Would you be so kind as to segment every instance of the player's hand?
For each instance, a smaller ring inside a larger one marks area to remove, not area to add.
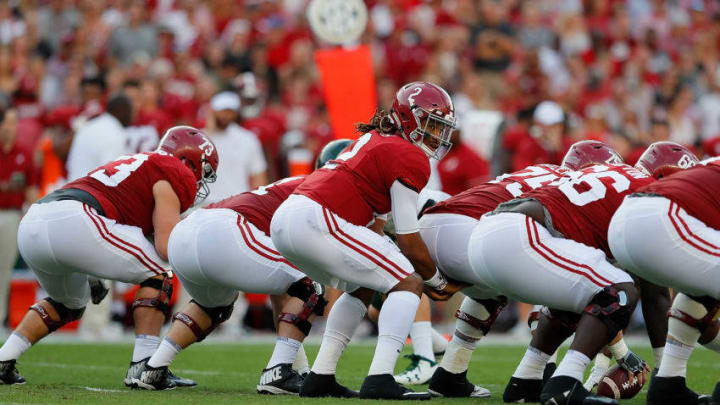
[[[448,278],[447,279],[447,284],[441,289],[437,289],[429,286],[425,286],[424,291],[430,298],[436,301],[445,301],[452,297],[455,293],[469,286],[469,284],[461,282]]]
[[[633,352],[628,352],[624,358],[617,361],[620,366],[626,370],[627,370],[630,375],[630,381],[633,382],[637,378],[640,385],[643,385],[647,379],[647,374],[651,371],[647,363],[641,358]]]

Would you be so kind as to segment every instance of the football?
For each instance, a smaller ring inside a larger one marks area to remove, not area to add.
[[[609,369],[598,385],[597,394],[601,396],[612,398],[617,400],[622,399],[628,399],[632,398],[638,394],[644,385],[640,384],[638,378],[631,382],[630,380],[628,371],[616,365]]]

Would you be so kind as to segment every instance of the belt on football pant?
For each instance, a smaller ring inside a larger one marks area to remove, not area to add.
[[[490,215],[507,212],[521,213],[531,218],[547,229],[552,236],[557,237],[566,238],[563,234],[555,229],[553,225],[552,218],[545,206],[537,200],[533,198],[524,198],[520,199],[516,199],[500,204]]]
[[[39,204],[48,203],[56,201],[79,201],[95,209],[98,214],[105,217],[105,213],[97,199],[89,193],[83,190],[72,188],[67,189],[60,189],[52,192],[36,202]]]

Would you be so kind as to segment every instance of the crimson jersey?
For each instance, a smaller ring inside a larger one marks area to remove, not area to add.
[[[660,194],[675,202],[692,216],[714,229],[720,230],[720,161],[714,161],[705,165],[698,166],[683,170],[662,179],[639,190],[641,192]]]
[[[272,184],[260,187],[252,191],[242,193],[225,199],[204,207],[208,209],[215,208],[223,208],[230,209],[245,217],[251,223],[267,235],[270,235],[269,227],[273,215],[277,209],[288,197],[304,180],[304,176],[300,176],[282,179]]]
[[[529,166],[522,170],[500,176],[494,180],[471,188],[431,207],[426,210],[425,214],[440,213],[449,213],[463,215],[479,219],[482,215],[495,209],[499,204],[510,200],[522,194],[557,180],[564,176],[570,170],[555,165],[542,164],[533,166]]]
[[[541,188],[523,194],[522,198],[533,198],[542,203],[549,212],[555,229],[560,232],[567,238],[602,250],[612,259],[607,240],[607,234],[611,217],[623,201],[624,197],[653,182],[653,178],[628,165],[595,165],[580,171],[567,173],[569,177]]]
[[[373,131],[365,134],[347,148],[345,152],[308,176],[304,182],[295,190],[295,194],[304,195],[329,209],[347,221],[356,225],[365,226],[371,222],[376,214],[385,214],[391,210],[390,188],[396,180],[419,192],[427,183],[430,172],[429,159],[418,147],[396,135],[384,135]]]
[[[118,159],[92,171],[86,176],[70,183],[63,187],[83,190],[94,196],[103,209],[106,217],[117,221],[118,223],[140,227],[145,235],[153,234],[153,225],[152,218],[154,207],[153,185],[160,180],[168,181],[180,201],[181,212],[187,210],[193,203],[198,189],[197,182],[191,170],[175,157],[155,152],[118,157]]]

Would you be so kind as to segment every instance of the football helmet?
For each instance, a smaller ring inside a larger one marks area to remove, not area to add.
[[[412,82],[399,89],[397,93],[390,112],[390,116],[394,123],[399,129],[403,137],[417,146],[430,157],[440,160],[447,154],[452,145],[450,141],[451,135],[457,124],[453,103],[447,92],[437,85],[426,82]]]
[[[330,142],[325,145],[318,156],[315,163],[315,169],[318,169],[324,166],[328,161],[336,159],[339,154],[347,147],[355,141],[348,139],[338,139]]]
[[[598,164],[621,164],[625,162],[620,155],[610,146],[602,142],[593,140],[585,140],[574,143],[570,148],[564,157],[561,166],[572,170],[580,170],[588,166]]]
[[[699,160],[691,150],[684,146],[674,142],[668,141],[659,141],[650,145],[640,157],[635,167],[643,172],[656,178],[667,176],[679,170],[690,168],[698,164]]]
[[[196,128],[188,126],[176,126],[167,130],[160,141],[156,152],[171,155],[181,160],[193,173],[196,179],[198,186],[198,190],[196,196],[196,202],[204,200],[209,194],[209,189],[208,184],[216,181],[219,161],[218,153],[214,144],[206,134]]]

